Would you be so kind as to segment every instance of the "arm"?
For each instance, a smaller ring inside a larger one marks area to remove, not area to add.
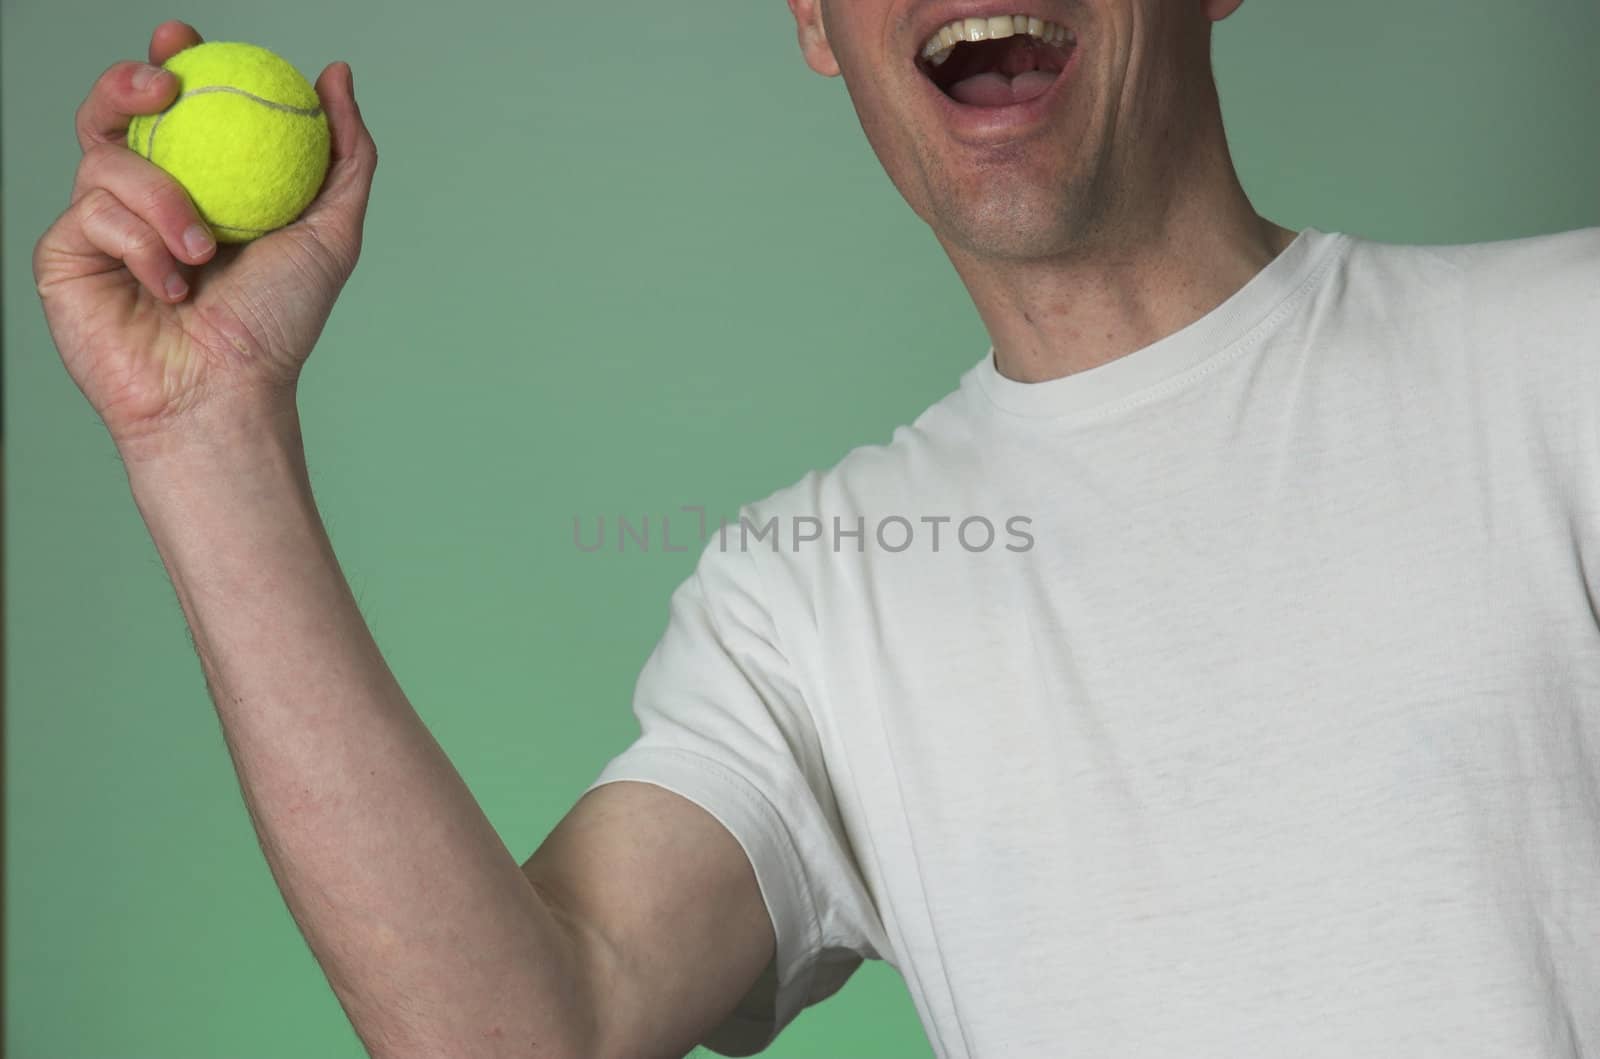
[[[300,371],[357,260],[378,151],[356,105],[349,66],[332,63],[315,82],[333,133],[328,176],[316,199],[294,223],[239,247],[218,247],[187,193],[171,176],[123,145],[131,115],[159,113],[179,92],[175,77],[154,68],[201,39],[190,25],[170,20],[153,31],[146,63],[118,62],[103,73],[76,114],[81,156],[68,207],[34,246],[33,273],[52,337],[67,369],[118,445],[136,501],[177,591],[265,857],[301,930],[372,1055],[635,1057],[693,1040],[755,980],[774,946],[752,870],[741,849],[711,816],[658,788],[623,783],[588,796],[522,872],[404,696],[367,630],[330,546],[308,484],[294,397]]]
[[[580,939],[579,952],[590,961],[584,973],[597,1012],[598,1044],[585,1054],[597,1059],[682,1056],[728,1016],[775,955],[774,930],[747,855],[725,827],[697,804],[653,784],[615,781],[587,793],[523,867],[557,914],[570,918]]]
[[[178,593],[263,850],[288,906],[358,1032],[373,1055],[416,1054],[445,1047],[458,1054],[518,1054],[491,1044],[517,1042],[530,1054],[584,1056],[596,1032],[581,1001],[571,936],[560,929],[399,689],[360,616],[313,505],[293,409],[247,406],[218,415],[205,443],[127,462],[133,493]]]
[[[650,784],[616,783],[589,792],[521,870],[395,682],[366,627],[335,558],[310,494],[293,408],[252,405],[222,410],[200,435],[205,441],[128,459],[129,481],[183,606],[266,859],[296,920],[361,1038],[374,1056],[433,1054],[599,1057],[682,1054],[730,1010],[772,956],[773,931],[745,853],[719,822],[685,799]]]

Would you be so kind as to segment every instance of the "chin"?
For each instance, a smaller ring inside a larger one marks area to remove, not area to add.
[[[1061,185],[1016,187],[1014,181],[1010,188],[989,187],[963,197],[954,195],[932,213],[928,222],[942,243],[972,256],[998,260],[1034,260],[1058,255],[1078,244],[1086,233],[1082,215],[1062,193]]]
[[[935,228],[937,237],[947,250],[975,260],[1019,263],[1044,259],[1061,255],[1073,246],[1073,238],[1058,224],[1033,224],[1029,226],[1017,225],[999,229],[964,218],[954,224],[947,221],[944,229]]]

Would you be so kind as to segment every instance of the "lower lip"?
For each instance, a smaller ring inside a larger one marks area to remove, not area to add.
[[[1034,130],[1041,124],[1064,90],[1064,86],[1075,69],[1078,51],[1075,46],[1068,54],[1065,66],[1044,93],[1026,102],[995,107],[972,106],[960,103],[946,94],[919,70],[917,75],[933,98],[946,126],[955,139],[976,145],[989,145],[1017,138]]]

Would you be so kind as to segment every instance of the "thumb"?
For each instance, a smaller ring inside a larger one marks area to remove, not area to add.
[[[347,277],[354,269],[361,247],[363,226],[377,160],[377,147],[363,120],[354,95],[352,70],[346,62],[336,62],[326,67],[314,85],[330,124],[330,163],[322,188],[299,220],[332,255],[341,275]]]

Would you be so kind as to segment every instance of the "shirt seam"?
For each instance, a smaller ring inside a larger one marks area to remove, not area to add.
[[[938,976],[943,985],[944,996],[953,1015],[955,1008],[955,996],[934,927],[921,861],[904,801],[904,790],[881,714],[874,710],[888,759],[888,768],[894,779],[896,811],[913,858],[913,872],[921,899],[923,920],[938,956]],[[941,1057],[951,1055],[940,1021],[934,1015],[935,999],[923,969],[911,955],[912,946],[908,944],[897,956],[896,967],[909,988],[922,997],[930,1012],[930,1019],[923,1029]],[[751,552],[749,556],[764,595],[771,597],[769,582],[759,553]],[[900,933],[910,939],[909,929],[903,922],[904,909],[896,909],[895,916],[900,923]],[[869,830],[868,835],[874,857],[882,861],[876,835]],[[886,940],[892,940],[882,910],[877,910]],[[861,799],[854,771],[846,766],[855,795]],[[779,617],[769,605],[768,613],[774,623],[774,637],[779,636],[778,623]],[[963,1045],[969,1055],[971,1050],[963,1027]],[[745,509],[755,514],[754,507],[747,505]],[[808,701],[805,708],[810,712],[812,707]]]
[[[708,768],[718,770],[732,780],[751,804],[755,805],[779,834],[784,851],[790,858],[789,867],[792,877],[797,879],[806,908],[808,933],[804,966],[805,990],[809,993],[810,983],[822,945],[821,926],[816,897],[799,847],[782,814],[766,795],[742,776],[713,759],[684,748],[670,748],[687,755]],[[706,607],[707,614],[718,641],[726,644],[729,640],[703,581],[701,567],[697,565],[692,575]],[[775,644],[787,665],[790,661],[779,644]],[[761,606],[767,607],[764,598]]]
[[[804,873],[803,863],[788,828],[776,808],[756,787],[733,770],[715,760],[689,748],[668,746],[641,748],[643,755],[659,754],[680,759],[681,764],[712,779],[754,810],[753,819],[766,830],[768,838],[786,860],[790,877],[799,879],[801,896],[805,906],[806,944],[802,954],[789,966],[793,976],[789,989],[782,986],[784,968],[778,964],[779,982],[777,992],[780,996],[793,989],[803,998],[808,995],[818,961],[815,955],[819,947],[820,925],[815,903]],[[805,1006],[802,1002],[796,1012]]]
[[[1011,408],[999,402],[988,386],[978,379],[978,388],[989,406],[1008,418],[1067,427],[1095,425],[1106,419],[1135,409],[1190,387],[1259,345],[1281,320],[1294,310],[1348,247],[1350,238],[1347,233],[1330,233],[1328,241],[1319,248],[1310,272],[1276,306],[1241,335],[1205,360],[1168,379],[1153,383],[1127,396],[1103,405],[1080,411],[1030,413]]]

